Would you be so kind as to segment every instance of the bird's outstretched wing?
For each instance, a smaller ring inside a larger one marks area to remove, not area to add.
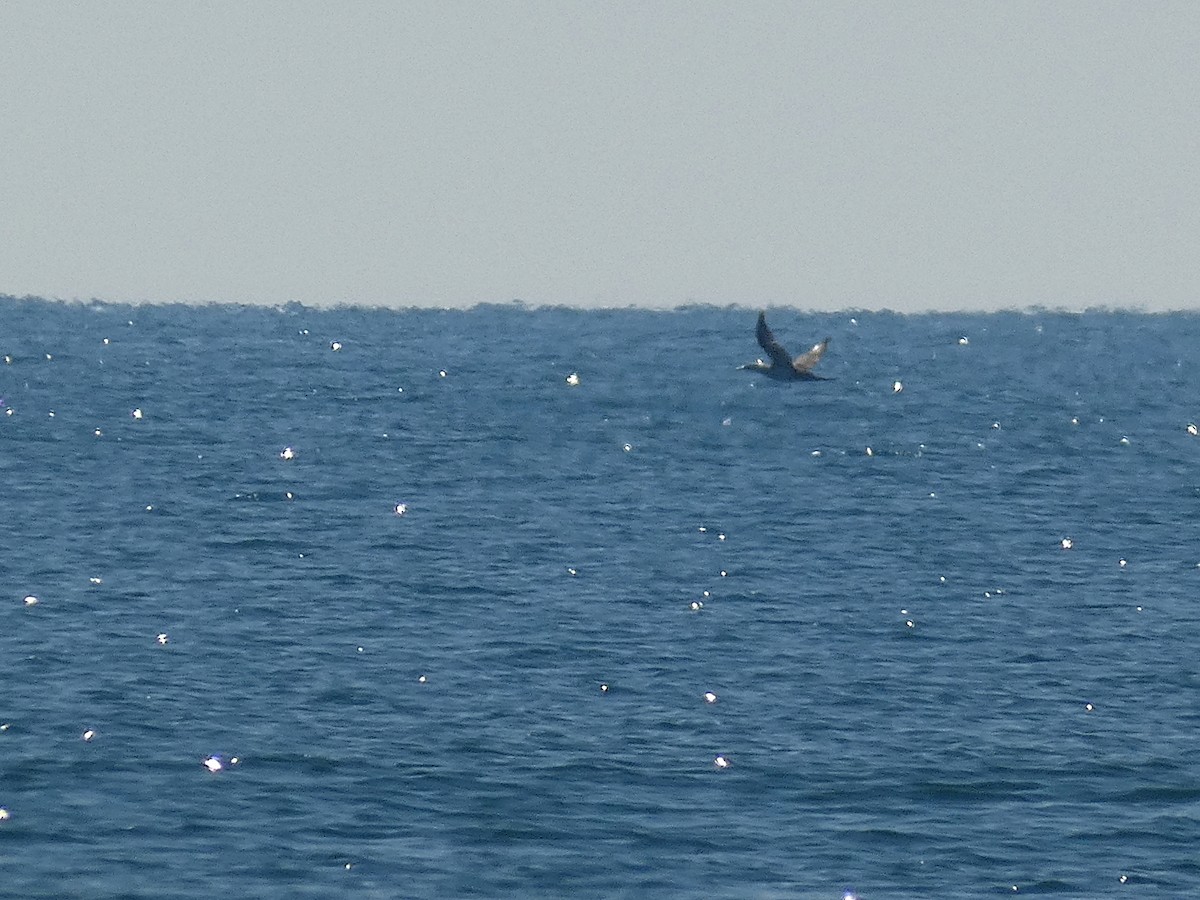
[[[825,353],[830,341],[830,337],[826,337],[823,341],[815,345],[808,351],[798,356],[789,363],[797,372],[810,372],[813,367],[818,363]]]
[[[760,311],[757,323],[756,334],[758,343],[770,358],[773,364],[787,369],[792,367],[793,362],[788,352],[776,339],[766,323],[764,312]]]

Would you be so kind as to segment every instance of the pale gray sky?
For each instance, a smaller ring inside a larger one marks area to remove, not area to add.
[[[460,305],[520,298],[532,304],[671,306],[690,302],[794,305],[802,308],[983,309],[1026,306],[1200,308],[1200,2],[531,2],[79,2],[0,0],[0,293],[125,300]]]

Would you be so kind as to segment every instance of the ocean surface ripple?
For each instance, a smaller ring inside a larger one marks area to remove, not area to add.
[[[1200,315],[1102,312],[913,315],[771,311],[774,332],[796,352],[831,334],[820,383],[780,384],[735,368],[758,357],[753,310],[593,311],[489,305],[462,311],[67,304],[0,296],[0,864],[6,897],[41,898],[673,896],[834,898],[1200,896],[1200,602]]]

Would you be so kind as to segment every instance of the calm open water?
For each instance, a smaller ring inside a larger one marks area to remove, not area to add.
[[[1081,897],[1200,897],[1200,435],[1200,316],[1111,313],[956,315],[770,312],[775,334],[796,353],[830,334],[821,383],[777,384],[735,368],[758,357],[752,310],[701,308],[656,312],[481,307],[468,311],[74,305],[0,297],[0,709],[0,895],[25,898],[652,897],[934,898],[1039,895]]]

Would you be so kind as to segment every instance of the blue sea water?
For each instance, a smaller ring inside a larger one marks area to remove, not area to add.
[[[937,315],[769,313],[777,336],[796,353],[830,334],[821,383],[778,384],[735,368],[758,357],[752,309],[582,311],[495,306],[448,311],[67,304],[1,297],[0,326],[0,895],[25,898],[567,897],[910,898],[1046,895],[1080,897],[1200,897],[1200,439],[1187,429],[1200,419],[1200,316],[1049,312]]]

